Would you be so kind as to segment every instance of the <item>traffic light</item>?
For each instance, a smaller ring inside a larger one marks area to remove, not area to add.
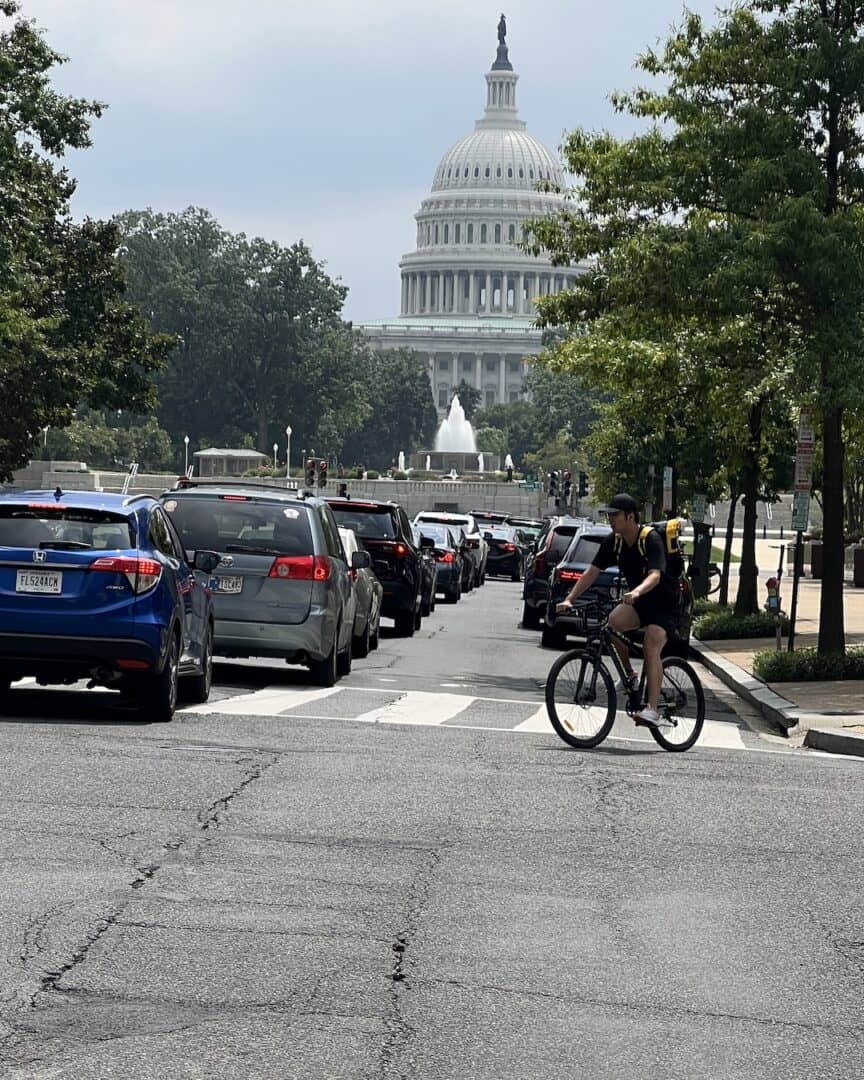
[[[316,484],[316,462],[314,458],[310,458],[306,460],[305,481],[307,488],[314,488]]]
[[[585,498],[588,494],[588,475],[584,471],[580,471],[579,476],[579,483],[578,494],[579,498]]]
[[[569,470],[563,472],[563,495],[565,502],[569,502],[571,496],[572,484],[572,475]]]
[[[327,471],[328,469],[327,460],[321,459],[318,466],[318,487],[325,487],[327,484]]]
[[[558,485],[559,479],[559,474],[557,470],[552,470],[549,474],[549,487],[548,491],[550,497],[557,497],[559,489]]]

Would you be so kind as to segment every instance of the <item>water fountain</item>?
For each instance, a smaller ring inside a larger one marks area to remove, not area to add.
[[[423,450],[412,456],[412,464],[417,468],[422,468],[425,463],[425,470],[444,474],[454,471],[458,474],[483,472],[484,468],[489,471],[497,471],[500,467],[500,455],[485,453],[478,454],[475,432],[466,416],[458,395],[454,395],[447,415],[440,425],[435,439],[434,452]]]

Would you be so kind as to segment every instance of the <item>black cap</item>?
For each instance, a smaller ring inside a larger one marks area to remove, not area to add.
[[[639,512],[639,507],[637,502],[631,495],[624,493],[620,493],[612,497],[608,504],[599,508],[599,512],[606,513],[621,511],[635,514]]]

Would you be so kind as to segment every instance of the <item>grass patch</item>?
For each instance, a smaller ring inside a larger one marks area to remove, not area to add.
[[[815,648],[804,648],[791,653],[786,652],[764,651],[755,655],[753,662],[754,673],[767,682],[796,682],[864,679],[864,646],[854,646],[846,649],[845,653],[819,654]]]
[[[712,545],[711,550],[710,561],[715,563],[722,571],[722,566],[724,554],[724,548]],[[730,563],[739,563],[741,557],[731,552]]]
[[[735,614],[732,606],[715,604],[709,601],[701,600],[694,605],[694,612],[697,616],[693,628],[693,635],[699,640],[720,640],[770,637],[776,634],[774,615],[764,612],[742,616]],[[788,620],[784,618],[781,625],[783,634],[788,632]],[[704,605],[708,604],[707,611]]]

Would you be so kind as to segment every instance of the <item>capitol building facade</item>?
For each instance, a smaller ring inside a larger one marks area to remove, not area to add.
[[[431,194],[422,203],[417,215],[416,249],[401,261],[401,311],[397,318],[364,323],[360,328],[375,349],[413,349],[427,368],[439,414],[445,414],[456,386],[463,380],[480,391],[482,407],[517,401],[524,396],[523,380],[530,357],[542,351],[541,332],[532,326],[535,298],[570,287],[580,268],[562,268],[519,250],[525,220],[559,212],[565,203],[562,196],[537,190],[544,180],[562,188],[566,181],[558,158],[526,130],[526,124],[519,119],[516,100],[518,78],[509,59],[502,16],[497,57],[486,77],[486,109],[473,132],[456,142],[444,155],[435,172]]]

